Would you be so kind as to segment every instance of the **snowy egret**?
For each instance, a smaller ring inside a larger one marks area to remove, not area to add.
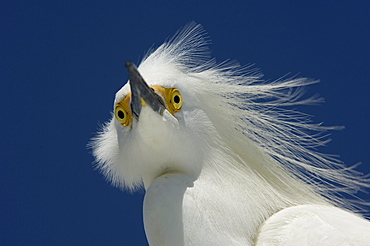
[[[269,83],[263,82],[257,70],[249,71],[235,63],[217,63],[207,55],[207,44],[202,26],[192,23],[183,29],[167,42],[145,57],[138,68],[131,62],[126,63],[130,81],[116,93],[112,118],[92,142],[93,152],[98,167],[114,185],[131,190],[144,186],[146,191],[143,208],[145,230],[149,244],[153,246],[204,245],[370,245],[370,222],[350,211],[355,209],[350,203],[338,196],[341,192],[352,193],[369,186],[369,179],[344,165],[331,156],[317,152],[316,148],[326,144],[324,132],[335,128],[311,123],[308,116],[285,107],[316,102],[317,98],[301,99],[302,87],[316,82],[305,78],[293,78],[280,80]]]

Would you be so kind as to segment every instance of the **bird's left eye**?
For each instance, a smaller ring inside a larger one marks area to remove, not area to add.
[[[159,95],[162,97],[166,105],[167,109],[170,113],[174,115],[177,112],[181,110],[183,103],[183,99],[181,94],[179,90],[175,88],[168,88],[157,85],[153,85],[151,88]]]
[[[175,112],[179,111],[181,109],[182,105],[182,96],[180,92],[176,89],[172,88],[171,92],[169,96],[169,107]]]

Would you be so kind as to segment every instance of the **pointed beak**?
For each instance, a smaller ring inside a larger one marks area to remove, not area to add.
[[[140,115],[141,109],[144,104],[149,105],[153,110],[163,116],[163,111],[165,110],[165,106],[163,101],[161,97],[151,89],[142,77],[139,72],[135,65],[128,60],[125,65],[126,65],[128,72],[131,91],[131,109],[134,116],[138,119]]]

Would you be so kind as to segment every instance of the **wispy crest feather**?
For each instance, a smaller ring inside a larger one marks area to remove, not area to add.
[[[162,45],[153,53],[144,59],[143,66],[146,62],[153,64],[150,60],[152,59],[159,63],[167,61],[172,64],[178,64],[177,68],[186,69],[185,73],[200,77],[204,83],[199,91],[212,88],[211,94],[215,94],[214,103],[210,103],[209,96],[204,102],[212,107],[208,109],[217,112],[222,112],[223,118],[212,122],[226,121],[229,128],[240,132],[241,139],[240,144],[244,141],[242,135],[253,141],[261,151],[271,157],[273,163],[311,186],[313,190],[339,205],[347,207],[351,206],[346,199],[341,198],[340,193],[354,194],[358,191],[370,186],[368,177],[354,170],[357,165],[347,167],[334,156],[318,152],[317,148],[325,145],[331,140],[327,138],[329,131],[343,128],[336,126],[328,126],[312,123],[311,116],[285,107],[322,103],[322,99],[316,96],[309,98],[302,99],[304,86],[310,85],[319,82],[305,78],[294,78],[282,79],[267,83],[262,80],[262,75],[255,70],[249,70],[236,63],[225,62],[218,65],[214,59],[210,59],[207,47],[208,43],[201,25],[191,23],[167,42]],[[217,85],[208,88],[206,82]]]
[[[329,130],[339,129],[341,127],[331,127],[312,123],[309,115],[295,111],[290,107],[305,104],[315,104],[322,101],[317,97],[302,99],[303,93],[302,87],[318,82],[304,78],[295,78],[281,79],[268,83],[262,80],[262,75],[256,70],[243,67],[236,63],[229,62],[219,63],[210,58],[207,47],[208,43],[201,26],[195,23],[191,23],[153,52],[145,57],[139,68],[146,71],[160,72],[169,69],[176,70],[203,83],[192,83],[191,86],[195,88],[194,100],[198,100],[218,131],[223,143],[231,149],[239,160],[238,164],[242,170],[244,165],[251,165],[246,159],[256,151],[262,154],[261,164],[264,170],[272,173],[283,182],[286,177],[296,177],[315,193],[320,195],[331,203],[350,209],[351,203],[341,197],[341,193],[355,194],[359,190],[370,186],[368,177],[354,170],[355,166],[347,167],[334,156],[321,153],[315,149],[328,143],[327,134]],[[95,156],[99,156],[102,144],[103,132],[95,143]],[[107,168],[108,158],[103,157],[98,160],[100,167]],[[114,174],[110,178],[114,179]]]

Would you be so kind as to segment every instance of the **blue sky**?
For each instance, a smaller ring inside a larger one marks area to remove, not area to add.
[[[315,115],[314,120],[329,125],[344,125],[346,129],[332,134],[333,141],[321,151],[340,155],[346,164],[364,163],[357,169],[365,173],[370,173],[369,133],[370,119],[369,105],[370,77],[370,34],[369,25],[370,1],[181,1],[37,1],[1,1],[0,6],[0,104],[2,115],[0,119],[0,161],[0,245],[147,245],[142,220],[142,203],[144,191],[131,194],[110,186],[92,166],[93,158],[85,146],[101,124],[109,118],[115,93],[128,78],[123,64],[127,60],[138,62],[150,47],[156,47],[183,26],[193,20],[203,25],[212,41],[210,49],[219,62],[228,59],[236,60],[242,64],[253,64],[261,69],[267,79],[273,80],[288,73],[322,80],[308,89],[308,96],[318,93],[327,100],[324,105],[299,108],[310,114]],[[360,197],[370,202],[370,194],[360,193]]]

